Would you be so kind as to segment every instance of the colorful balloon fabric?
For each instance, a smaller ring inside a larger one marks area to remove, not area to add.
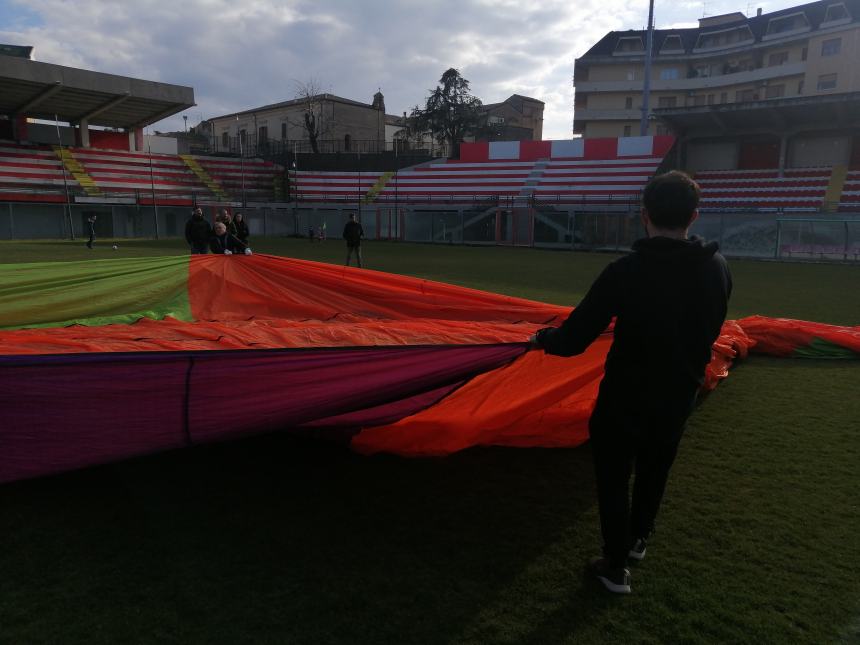
[[[475,445],[573,447],[587,440],[587,425],[611,339],[611,327],[581,356],[563,359],[528,350],[527,340],[538,328],[561,324],[571,309],[409,277],[280,257],[196,255],[192,256],[5,265],[0,273],[0,482],[29,478],[159,451],[264,432],[293,431],[347,436],[355,450],[364,454],[384,452],[407,456],[446,455]],[[846,358],[860,357],[860,329],[757,316],[725,323],[706,376],[707,390],[725,378],[733,361],[752,350],[779,356]]]

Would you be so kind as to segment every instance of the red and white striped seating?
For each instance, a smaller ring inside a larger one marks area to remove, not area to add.
[[[100,191],[107,196],[136,195],[141,203],[151,203],[153,191],[160,203],[180,205],[190,204],[193,198],[218,201],[219,197],[189,167],[180,156],[82,148],[70,148],[71,153]],[[80,194],[83,188],[71,172],[63,172],[62,163],[52,147],[22,145],[9,142],[0,142],[0,200],[64,201],[64,185],[75,194]],[[195,160],[221,187],[231,200],[238,200],[243,196],[242,179],[244,173],[244,195],[247,200],[273,201],[275,180],[282,171],[272,163],[257,159],[239,159],[194,156]]]
[[[791,168],[784,171],[784,176],[780,178],[778,169],[704,171],[697,174],[695,178],[702,189],[701,209],[733,209],[754,208],[806,210],[816,210],[822,207],[832,171],[830,167]]]
[[[244,177],[244,194],[247,201],[273,201],[274,183],[277,179],[282,181],[283,169],[272,162],[254,158],[244,159],[244,165],[240,159],[231,158],[194,156],[198,164],[230,195],[234,198],[240,198],[243,194],[243,175]]]
[[[473,163],[453,160],[448,162],[427,164],[401,171],[389,180],[379,197],[387,201],[397,197],[416,199],[426,198],[431,201],[440,200],[461,200],[465,198],[498,196],[503,197],[513,197],[519,195],[535,165],[535,161],[494,161]]]
[[[853,169],[848,172],[844,183],[840,201],[840,210],[845,211],[856,211],[860,210],[860,169]]]
[[[65,201],[64,190],[63,169],[60,161],[53,149],[46,146],[22,146],[9,142],[0,142],[0,199],[27,201]],[[67,176],[67,182],[70,187],[77,189],[79,184],[72,178]]]
[[[589,159],[553,160],[549,162],[535,190],[535,197],[564,202],[610,203],[614,201],[627,201],[636,200],[647,182],[656,172],[663,159],[662,155],[612,159]]]
[[[376,183],[383,173],[379,172],[362,172],[340,171],[336,172],[314,171],[299,171],[290,174],[294,184],[291,188],[301,201],[333,201],[356,202],[363,198]]]

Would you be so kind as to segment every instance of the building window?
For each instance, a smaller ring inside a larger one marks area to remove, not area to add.
[[[808,56],[808,49],[809,48],[805,47],[802,49],[801,56],[801,61],[806,61]]]
[[[839,3],[828,6],[825,15],[824,22],[831,22],[841,20],[849,19],[850,17],[844,4]]]
[[[715,32],[704,33],[699,35],[696,45],[696,49],[702,49],[731,46],[732,45],[753,40],[753,34],[747,25],[744,26]]]
[[[625,109],[632,109],[632,105],[633,99],[632,97],[626,97],[625,102]]]
[[[785,85],[782,84],[778,85],[768,85],[765,92],[765,98],[770,99],[783,97],[785,93]]]
[[[258,129],[258,139],[261,144],[263,144],[267,141],[268,137],[268,131],[267,126],[260,126]]]
[[[222,133],[222,146],[226,148],[229,147],[229,133],[230,132],[226,131]]]
[[[285,122],[281,123],[281,138],[283,141],[287,140],[287,124],[288,123]]]
[[[834,56],[839,54],[841,50],[841,38],[836,38],[834,39],[826,40],[822,43],[821,52],[822,57]]]
[[[635,79],[636,73],[635,75],[635,70],[628,70],[626,74],[627,81],[634,81]]]
[[[798,86],[797,93],[799,95],[803,95],[804,87],[804,80],[802,79],[798,82]]]
[[[345,134],[347,135],[344,135],[344,150],[346,151],[350,151],[351,147],[351,137],[349,134]]]
[[[239,134],[240,142],[244,144],[246,141],[247,131],[244,129],[240,129]]]
[[[680,35],[669,35],[664,40],[659,53],[672,52],[683,52],[684,50]]]
[[[833,73],[834,74],[828,74],[822,75],[818,77],[817,88],[820,91],[835,89],[837,86],[837,74]]]
[[[704,95],[696,95],[692,97],[693,99],[693,105],[696,106],[702,106],[706,104],[706,96]]]
[[[663,96],[658,98],[658,108],[672,108],[676,107],[677,101],[677,97],[673,96]]]
[[[790,15],[771,19],[768,24],[767,35],[779,34],[809,27],[809,23],[804,13],[798,13]]]
[[[665,125],[659,124],[656,127],[656,134],[659,136],[666,135],[670,134],[670,131]]]
[[[747,102],[755,100],[755,94],[753,89],[747,89],[743,90],[736,91],[736,102]]]
[[[770,67],[782,65],[788,62],[789,55],[788,52],[778,52],[769,54],[768,62],[768,66]]]
[[[678,68],[666,68],[660,71],[660,80],[675,80],[679,78],[679,73]]]
[[[720,97],[720,102],[721,104],[725,104],[727,101],[727,92],[721,92]]]
[[[623,136],[626,137],[630,137],[632,129],[631,125],[625,125],[623,128]]]
[[[707,105],[713,105],[715,101],[715,95],[713,94],[708,94],[707,97],[707,102],[706,100]]]
[[[615,53],[631,53],[644,52],[645,48],[641,37],[623,37],[618,40],[615,49]]]

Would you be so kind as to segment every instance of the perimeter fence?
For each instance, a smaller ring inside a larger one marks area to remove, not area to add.
[[[250,204],[242,210],[253,236],[287,236],[306,237],[324,227],[327,237],[338,239],[350,214],[357,214],[368,239],[443,244],[492,245],[621,252],[629,250],[635,240],[644,236],[638,208],[632,203],[572,204],[481,198],[456,202],[441,200],[435,203],[373,203],[351,202]],[[860,213],[740,211],[701,213],[690,232],[719,243],[721,251],[728,257],[810,261],[860,262]],[[78,238],[88,231],[87,218],[96,214],[96,236],[124,238],[182,237],[190,209],[186,206],[153,206],[118,204],[56,204],[0,203],[0,239],[69,239],[71,229]],[[204,205],[204,210],[212,214],[219,205]]]

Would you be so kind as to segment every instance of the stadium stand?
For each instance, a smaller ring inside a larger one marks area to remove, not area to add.
[[[589,140],[502,142],[461,144],[461,159],[440,161],[408,168],[395,173],[338,173],[306,171],[297,173],[296,188],[300,199],[307,201],[355,201],[359,194],[364,201],[441,202],[457,203],[476,199],[498,197],[514,201],[535,198],[565,203],[586,201],[590,204],[635,200],[649,177],[655,174],[674,141],[672,137],[633,137]]]
[[[723,209],[748,209],[819,210],[823,204],[833,169],[829,167],[788,169],[781,178],[777,169],[703,171],[696,174],[695,178],[702,188],[702,208],[710,210]]]
[[[270,201],[274,198],[275,184],[281,170],[274,163],[258,159],[208,158],[185,155],[146,154],[123,151],[24,145],[6,142],[0,144],[0,199],[12,201],[64,202],[64,181],[73,194],[95,197],[135,196],[141,204],[151,203],[153,191],[159,203],[173,205],[189,205],[194,200],[226,201],[244,196],[249,201]],[[63,164],[66,168],[64,180]]]

